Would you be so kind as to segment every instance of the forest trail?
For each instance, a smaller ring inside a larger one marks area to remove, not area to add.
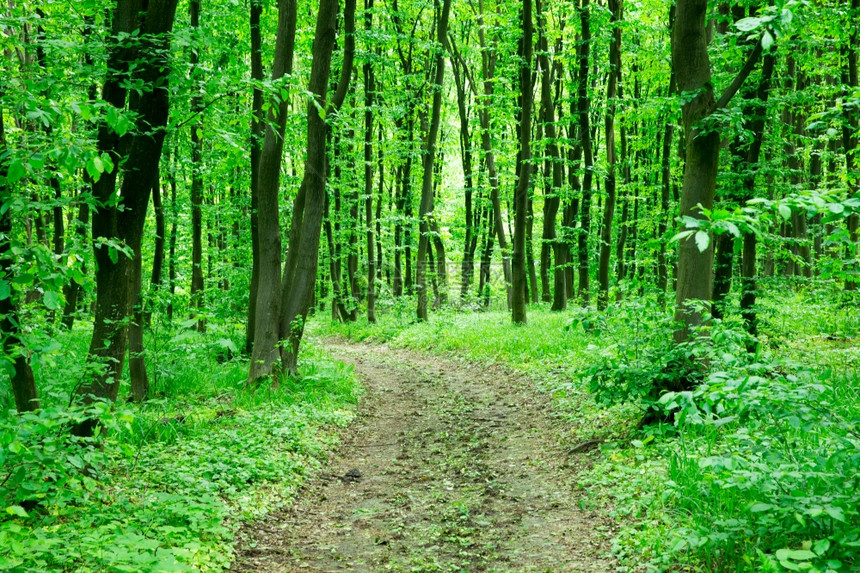
[[[446,357],[429,356],[385,346],[346,343],[338,339],[325,345],[335,359],[353,365],[367,391],[354,424],[346,431],[341,445],[322,474],[311,479],[294,504],[244,529],[234,572],[431,572],[605,572],[615,570],[614,561],[606,557],[607,546],[595,529],[607,523],[593,511],[580,509],[580,494],[575,489],[577,457],[569,458],[557,442],[547,396],[534,392],[530,381],[515,377],[501,369]]]

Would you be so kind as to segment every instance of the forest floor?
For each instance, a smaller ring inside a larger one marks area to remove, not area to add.
[[[325,345],[333,358],[352,365],[366,390],[357,419],[345,433],[340,447],[323,472],[312,478],[293,504],[241,530],[239,553],[231,571],[242,573],[355,571],[360,572],[603,572],[615,570],[615,563],[608,555],[609,521],[594,511],[586,509],[577,482],[582,457],[569,455],[558,441],[548,395],[536,392],[531,381],[501,368],[378,345],[350,343],[329,339]]]

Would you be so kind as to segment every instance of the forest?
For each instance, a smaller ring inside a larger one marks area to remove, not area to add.
[[[860,217],[860,0],[455,0],[9,0],[0,11],[0,561],[0,570],[18,572],[281,571],[860,572],[860,253],[857,246]]]

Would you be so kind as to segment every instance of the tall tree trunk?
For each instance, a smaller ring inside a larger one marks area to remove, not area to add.
[[[326,89],[329,79],[332,55],[336,34],[337,0],[320,0],[315,33],[309,90],[313,100],[307,103],[307,152],[303,180],[294,204],[289,243],[281,290],[282,294],[280,322],[280,332],[284,342],[281,346],[281,360],[285,369],[292,374],[296,372],[299,347],[303,334],[308,311],[312,305],[317,270],[320,235],[325,199],[325,173],[327,129],[325,119],[318,110],[326,109]],[[345,47],[339,82],[327,115],[340,109],[349,87],[353,64],[355,0],[345,0],[344,25]]]
[[[511,311],[512,299],[512,278],[510,253],[504,227],[501,207],[499,178],[495,161],[495,155],[490,135],[490,109],[494,95],[496,52],[488,46],[485,31],[483,0],[478,0],[478,32],[481,49],[482,77],[484,102],[478,114],[481,126],[481,140],[491,191],[491,201],[493,208],[493,222],[492,227],[495,231],[502,257],[502,264],[507,296],[507,306]]]
[[[858,122],[860,122],[860,115],[855,106],[848,113],[849,117],[843,126],[843,142],[846,158],[846,176],[849,183],[849,196],[856,194],[860,189],[860,152],[858,152]],[[846,86],[856,91],[858,87],[858,49],[860,49],[860,33],[856,24],[860,13],[860,0],[851,0],[851,6],[848,18],[850,32],[847,49],[847,55]],[[850,291],[857,290],[857,283],[856,274],[858,270],[856,262],[857,258],[858,228],[860,224],[860,216],[853,214],[848,217],[848,228],[850,240],[849,257],[849,277],[845,282],[845,290]]]
[[[590,298],[589,277],[589,262],[588,239],[590,231],[593,172],[593,155],[590,119],[590,99],[588,94],[591,38],[589,0],[581,0],[580,14],[581,26],[581,41],[579,51],[579,68],[577,94],[577,109],[580,134],[584,159],[584,172],[582,186],[581,214],[580,218],[581,224],[578,237],[578,264],[579,268],[577,293],[583,305],[587,306]]]
[[[695,97],[684,103],[682,110],[686,147],[686,164],[680,201],[680,215],[697,218],[702,216],[698,208],[712,209],[719,161],[720,134],[717,130],[700,131],[700,123],[714,111],[727,105],[752,70],[762,50],[759,40],[744,66],[717,102],[714,95],[708,51],[708,36],[706,22],[707,0],[678,0],[672,36],[672,55],[678,91],[682,93],[696,93]],[[675,332],[676,343],[686,340],[695,326],[702,324],[703,314],[690,306],[692,301],[710,301],[713,287],[713,241],[701,253],[692,236],[680,241],[678,261],[675,320],[681,325]]]
[[[445,56],[444,50],[446,43],[448,22],[451,4],[451,0],[444,0],[437,26],[437,41],[435,61],[435,76],[433,82],[434,88],[431,119],[422,155],[423,173],[421,201],[419,211],[419,239],[416,276],[416,285],[418,292],[417,315],[418,320],[424,321],[428,320],[426,268],[427,252],[430,245],[430,234],[433,223],[434,213],[433,179],[436,156],[436,144],[441,118],[442,83],[444,78]]]
[[[194,88],[190,106],[192,115],[196,115],[198,120],[191,127],[191,168],[192,174],[191,189],[192,249],[192,270],[190,294],[192,311],[199,316],[195,328],[200,332],[205,332],[205,320],[200,316],[203,312],[204,306],[203,298],[204,294],[202,228],[203,178],[202,141],[203,123],[202,119],[203,103],[201,91]],[[200,81],[199,56],[200,47],[199,24],[200,0],[189,0],[190,24],[195,33],[194,38],[196,45],[192,48],[190,59],[192,86]]]
[[[0,299],[0,333],[2,333],[2,348],[4,356],[12,361],[11,381],[17,412],[23,412],[35,410],[40,407],[33,371],[28,358],[27,350],[23,347],[20,336],[21,332],[20,318],[17,311],[17,297],[13,289]],[[12,218],[12,190],[7,183],[8,165],[7,145],[5,136],[4,111],[0,106],[0,206],[4,207],[0,213],[0,276],[7,286],[12,286],[14,278],[12,244],[13,231]],[[0,98],[4,95],[5,87],[0,86]]]
[[[468,111],[468,92],[466,88],[466,81],[471,81],[466,63],[451,39],[449,41],[452,54],[452,67],[457,93],[457,101],[460,124],[459,143],[464,179],[465,232],[461,273],[461,299],[466,299],[471,285],[474,271],[474,258],[476,242],[475,237],[478,230],[475,225],[475,210],[473,206],[474,184],[474,178],[472,162],[472,151]]]
[[[756,174],[763,144],[766,119],[766,105],[770,91],[771,80],[775,64],[775,57],[769,53],[763,59],[761,76],[755,93],[749,95],[755,98],[755,105],[749,107],[750,120],[749,128],[753,135],[751,143],[746,155],[746,167],[739,170],[746,174],[743,181],[744,200],[753,199],[755,191]],[[740,308],[742,317],[749,333],[754,336],[758,334],[756,305],[757,273],[756,269],[757,245],[757,236],[752,233],[745,233],[743,237],[740,288]]]
[[[520,86],[521,108],[519,131],[519,174],[514,196],[515,217],[513,240],[512,275],[512,321],[516,324],[523,324],[527,323],[526,306],[526,230],[528,211],[528,198],[530,187],[531,158],[530,147],[530,133],[532,114],[532,100],[533,96],[532,85],[531,60],[533,44],[532,0],[522,0],[522,29],[523,35],[520,46]]]
[[[168,283],[169,294],[166,312],[169,321],[173,320],[173,314],[177,272],[176,269],[176,248],[178,232],[178,224],[179,212],[177,198],[177,184],[175,171],[178,152],[174,146],[173,155],[173,160],[168,176],[170,188],[171,206],[171,228],[168,253]]]
[[[373,194],[373,151],[372,147],[373,133],[373,122],[374,72],[370,61],[366,61],[363,66],[365,105],[364,115],[365,125],[364,141],[365,209],[367,272],[367,320],[372,323],[376,323],[375,299],[376,265],[375,250],[374,227]],[[373,15],[373,0],[365,0],[365,31],[369,36],[371,32]]]
[[[116,399],[128,341],[127,321],[135,293],[132,283],[132,259],[99,243],[99,239],[108,238],[124,242],[133,252],[139,252],[149,197],[158,169],[167,123],[169,100],[169,66],[167,57],[177,0],[150,0],[145,7],[134,0],[118,0],[113,21],[113,33],[140,31],[140,43],[129,53],[116,43],[109,48],[108,73],[101,97],[114,108],[123,108],[128,94],[128,108],[136,114],[136,130],[121,137],[106,124],[99,126],[98,151],[111,154],[114,164],[122,167],[124,174],[121,187],[117,195],[117,177],[119,168],[104,174],[94,185],[93,194],[98,203],[91,220],[96,264],[96,308],[88,361],[100,365],[100,370],[78,388],[77,395],[87,401],[91,397]],[[152,91],[127,93],[124,85],[131,61],[135,63],[133,74],[143,85],[152,86]],[[86,434],[94,430],[94,422],[86,422],[76,428],[76,432]],[[122,210],[112,205],[117,197],[122,198]],[[142,26],[138,18],[140,11],[145,11]]]
[[[609,277],[609,261],[611,253],[612,225],[614,215],[616,199],[616,172],[615,119],[616,99],[621,71],[621,38],[622,0],[609,0],[609,6],[611,14],[610,23],[612,27],[612,38],[609,55],[610,62],[607,86],[607,110],[605,116],[605,131],[607,163],[607,172],[604,182],[606,193],[601,233],[600,252],[598,271],[598,277],[599,289],[597,303],[598,310],[605,310],[608,303]]]
[[[259,247],[259,279],[257,284],[253,342],[249,375],[249,382],[272,374],[278,359],[279,323],[281,295],[281,231],[279,221],[279,199],[280,175],[288,107],[287,98],[279,98],[278,104],[270,106],[259,163],[257,187],[257,232]],[[275,54],[271,76],[273,83],[281,82],[292,74],[297,14],[297,0],[278,0],[278,23]]]
[[[258,224],[259,178],[260,158],[263,133],[263,94],[260,85],[263,79],[262,56],[262,42],[260,30],[260,21],[262,10],[262,0],[250,0],[251,78],[255,83],[252,95],[251,132],[250,141],[250,196],[251,200],[250,227],[252,258],[252,265],[244,351],[246,355],[251,355],[255,331],[257,297],[259,290],[260,262],[260,244]]]

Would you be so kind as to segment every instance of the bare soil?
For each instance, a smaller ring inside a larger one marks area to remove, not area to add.
[[[234,572],[466,572],[604,572],[616,570],[604,537],[610,525],[595,512],[585,509],[576,486],[577,465],[583,457],[569,455],[559,444],[560,431],[550,413],[549,397],[534,391],[532,382],[500,369],[447,357],[430,356],[385,346],[329,341],[327,348],[336,359],[353,365],[367,391],[354,422],[325,472],[311,479],[294,504],[244,528]]]

